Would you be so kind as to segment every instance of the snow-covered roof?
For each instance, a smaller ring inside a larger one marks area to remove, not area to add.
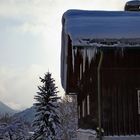
[[[129,1],[125,4],[128,5],[133,6],[137,6],[138,5],[139,6],[140,5],[140,1],[138,0],[131,0],[133,1]]]
[[[68,11],[64,13],[62,20],[63,28],[63,34],[67,35],[70,37],[73,46],[77,46],[85,44],[90,44],[90,40],[91,41],[95,43],[96,42],[91,40],[112,40],[116,39],[125,40],[130,40],[130,38],[132,42],[133,39],[138,41],[140,40],[140,12],[117,11],[93,11],[75,10],[68,10]]]
[[[97,54],[98,50],[105,48],[106,49],[111,47],[116,48],[121,47],[122,53],[124,49],[124,47],[140,47],[140,12],[117,11],[94,11],[74,10],[68,10],[68,11],[64,13],[62,20],[62,35],[61,62],[61,79],[62,85],[66,92],[71,93],[69,92],[75,93],[77,89],[78,82],[74,80],[77,79],[81,80],[86,68],[86,61],[88,57],[88,63],[90,64]],[[81,64],[77,64],[75,60],[76,60],[79,53],[82,57],[82,66]],[[73,75],[77,70],[78,72],[78,78],[72,77]]]

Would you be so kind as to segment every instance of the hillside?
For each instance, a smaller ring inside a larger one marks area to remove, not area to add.
[[[18,111],[12,109],[8,106],[2,102],[0,100],[0,114],[4,114],[7,113],[12,115]]]
[[[29,107],[31,108],[25,109],[25,110],[15,114],[14,117],[17,117],[22,119],[27,122],[31,124],[33,120],[35,115],[35,111],[34,107]]]

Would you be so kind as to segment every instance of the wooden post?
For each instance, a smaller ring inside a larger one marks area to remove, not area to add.
[[[98,66],[97,71],[97,75],[98,89],[98,118],[99,132],[99,140],[102,140],[102,133],[101,130],[102,132],[101,128],[102,130],[101,117],[101,83],[100,79],[101,81],[100,76],[101,78],[100,74],[101,66],[103,58],[103,53],[101,49],[100,51],[100,57]]]

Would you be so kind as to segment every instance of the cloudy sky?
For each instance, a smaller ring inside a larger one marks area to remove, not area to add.
[[[43,76],[47,71],[51,72],[53,77],[56,81],[57,86],[58,86],[61,93],[63,93],[60,82],[60,62],[61,40],[61,19],[62,15],[66,10],[71,9],[106,10],[123,10],[124,5],[127,0],[71,0],[9,0],[0,0],[0,100],[15,109],[23,109],[31,106],[34,102],[33,98],[37,91],[37,86],[40,85],[39,76]]]

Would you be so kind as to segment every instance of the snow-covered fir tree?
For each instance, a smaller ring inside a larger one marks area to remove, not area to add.
[[[45,74],[44,78],[39,77],[42,83],[42,86],[38,86],[39,92],[38,90],[36,97],[35,95],[36,103],[34,103],[34,104],[36,111],[35,118],[33,122],[33,127],[35,127],[35,131],[32,137],[32,140],[55,140],[59,139],[57,137],[60,124],[59,119],[58,113],[59,115],[58,108],[58,100],[61,98],[57,96],[57,94],[58,92],[54,82],[55,82],[53,78],[51,77],[51,73],[47,72],[49,73]]]

